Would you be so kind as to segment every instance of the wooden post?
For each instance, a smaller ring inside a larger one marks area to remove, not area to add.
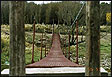
[[[65,58],[66,56],[66,38],[65,40]]]
[[[25,76],[25,33],[24,26],[25,28],[24,23],[24,8],[25,2],[23,1],[10,1],[9,4],[9,9],[10,9],[9,13],[9,17],[10,33],[10,50],[9,55],[10,59],[9,72],[9,76]]]
[[[35,33],[35,20],[34,18],[33,29],[33,39],[32,52],[32,61],[30,62],[34,63],[34,45]]]
[[[78,65],[78,21],[76,21],[76,62]]]
[[[54,33],[54,18],[53,20],[53,35]]]
[[[53,22],[52,31],[52,38],[51,45],[53,43],[53,39],[54,31],[54,20],[53,18]]]
[[[63,43],[64,43],[62,38],[61,44],[61,48],[63,53],[64,53],[63,50]]]
[[[62,41],[62,49],[64,55],[64,38]]]
[[[62,45],[61,43],[62,46],[62,50],[64,56],[64,39],[62,39]]]
[[[47,42],[46,42],[46,52],[45,53],[46,53],[46,56],[45,57],[47,56],[47,51],[48,49],[47,49]],[[46,40],[47,41],[47,40]]]
[[[100,6],[99,1],[87,1],[86,8],[86,24],[87,28],[86,43],[86,47],[87,51],[86,56],[86,70],[85,75],[88,76],[98,76],[102,75],[100,73]]]
[[[83,36],[84,32],[83,34],[84,31],[83,31],[82,31],[81,35],[82,33],[81,41],[83,41]],[[84,26],[82,26],[83,29],[84,30]]]
[[[41,43],[41,52],[40,61],[42,58],[42,52],[43,40],[43,34],[42,32]]]
[[[46,32],[45,34],[45,58],[46,56]]]
[[[70,61],[70,31],[69,33],[68,37],[69,35],[69,39],[68,42],[69,40],[68,49],[68,58]]]
[[[46,56],[46,39],[45,41],[45,58]]]

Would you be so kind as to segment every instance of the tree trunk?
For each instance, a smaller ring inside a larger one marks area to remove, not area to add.
[[[86,70],[85,75],[88,76],[100,76],[100,6],[99,1],[87,1],[86,10],[86,22],[87,28],[86,43],[87,50],[86,57]]]
[[[24,23],[24,1],[10,1],[10,6],[9,4],[10,10],[10,14],[9,12],[10,16],[9,14],[10,18],[9,16],[10,28],[10,54],[9,52],[10,60],[10,64],[9,69],[10,67],[9,74],[11,76],[24,76],[25,74],[25,38]]]

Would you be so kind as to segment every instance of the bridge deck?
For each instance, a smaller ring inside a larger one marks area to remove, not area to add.
[[[36,68],[39,67],[37,68],[42,67],[79,67],[82,65],[79,65],[75,63],[74,63],[69,60],[64,56],[60,46],[61,45],[60,42],[60,38],[59,34],[54,34],[53,37],[53,41],[52,46],[49,53],[48,53],[47,57],[44,58],[39,61],[32,64],[27,65],[26,67],[29,68]]]

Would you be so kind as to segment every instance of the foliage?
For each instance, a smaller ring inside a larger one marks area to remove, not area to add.
[[[111,11],[110,12],[111,8],[110,5],[111,7],[111,2],[110,4],[103,2],[100,4],[100,17],[101,21],[100,19],[100,25],[106,25],[107,24],[106,19],[106,13],[110,13]],[[110,25],[110,24],[109,23],[109,25]]]
[[[101,32],[106,32],[110,33],[111,31],[111,26],[104,25],[106,26],[101,26],[100,29]]]
[[[63,1],[59,2],[45,4],[44,3],[42,4],[38,4],[38,5],[33,2],[27,3],[29,2],[25,2],[25,24],[33,24],[33,19],[35,15],[36,23],[38,23],[43,24],[41,23],[49,24],[53,24],[53,20],[54,18],[54,23],[57,24],[58,24],[59,21],[59,24],[67,24],[65,25],[69,26],[73,23],[73,19],[74,20],[82,5],[83,4],[79,1]],[[7,1],[1,1],[1,18],[2,24],[9,24],[9,2]],[[101,17],[100,15],[101,18],[100,23],[101,25],[105,25],[107,24],[106,19],[106,13],[112,12],[111,11],[111,4],[105,3],[101,3],[100,9],[101,15],[100,13]],[[86,12],[86,8],[85,5],[79,17],[81,17],[80,22],[79,20],[79,25],[85,25]]]
[[[32,25],[30,24],[26,24],[25,27],[25,31],[32,31]]]
[[[107,22],[111,22],[111,13],[106,13],[106,18]]]
[[[4,34],[5,33],[2,33],[1,40],[1,46],[2,50],[1,54],[2,52],[1,57],[1,64],[4,64],[6,62],[4,61],[9,61],[9,36]]]

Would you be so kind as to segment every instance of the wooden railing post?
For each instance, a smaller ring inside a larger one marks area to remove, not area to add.
[[[46,32],[45,34],[45,58],[46,56]]]
[[[65,51],[64,46],[64,38],[62,43],[63,43],[62,47],[63,45],[63,56],[65,53],[64,49]]]
[[[53,35],[54,33],[54,18],[53,20]]]
[[[42,31],[41,43],[41,52],[40,61],[42,58],[42,52],[43,40],[43,33]]]
[[[53,18],[53,22],[52,31],[52,37],[51,46],[53,42],[54,30],[54,20]]]
[[[46,56],[46,38],[45,40],[45,58]]]
[[[78,21],[76,21],[76,62],[78,65]]]
[[[68,34],[69,39],[68,42],[69,40],[68,47],[68,58],[70,61],[70,30]]]
[[[33,39],[32,52],[32,61],[30,62],[34,63],[34,45],[35,33],[35,20],[34,18],[33,29]]]
[[[65,40],[65,58],[66,56],[66,38]]]

